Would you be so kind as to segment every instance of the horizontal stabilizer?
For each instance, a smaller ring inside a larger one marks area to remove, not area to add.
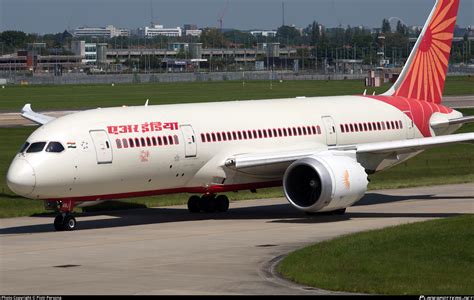
[[[444,121],[435,121],[430,123],[431,127],[434,128],[438,128],[447,127],[453,125],[461,125],[469,123],[474,123],[474,116],[468,116],[464,117],[452,119],[451,119]]]

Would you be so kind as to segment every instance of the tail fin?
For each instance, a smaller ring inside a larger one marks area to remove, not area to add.
[[[385,95],[399,96],[407,98],[420,100],[440,104],[442,99],[454,31],[458,10],[460,0],[437,0],[435,5],[414,47],[400,76],[394,85]]]

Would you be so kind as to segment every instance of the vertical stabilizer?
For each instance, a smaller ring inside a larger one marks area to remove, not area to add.
[[[436,103],[441,103],[449,60],[454,30],[456,22],[459,4],[459,0],[437,0],[435,5],[422,31],[398,80],[394,85],[385,95],[397,96],[424,101]]]

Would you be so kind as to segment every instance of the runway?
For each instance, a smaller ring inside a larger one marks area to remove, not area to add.
[[[230,211],[224,214],[189,214],[184,206],[148,209],[140,209],[77,217],[79,230],[72,232],[53,232],[52,217],[29,217],[0,220],[0,294],[223,294],[320,294],[326,291],[310,289],[293,284],[279,278],[272,272],[279,257],[303,246],[351,233],[400,224],[474,213],[474,184],[467,184],[371,192],[343,216],[307,216],[291,207],[284,199],[251,200],[232,203]]]
[[[21,114],[18,112],[7,112],[1,113],[0,111],[0,128],[16,127],[23,126],[31,126],[35,125],[34,123],[21,117]],[[474,108],[474,95],[470,96],[466,96],[448,97],[443,98],[443,104],[447,106],[455,109],[464,108]],[[54,117],[60,117],[69,114],[77,112],[71,110],[69,111],[46,111],[41,113]]]

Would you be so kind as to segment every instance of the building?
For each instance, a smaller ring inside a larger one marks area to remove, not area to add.
[[[14,72],[45,72],[52,73],[57,76],[62,75],[64,71],[68,70],[79,69],[81,66],[81,56],[61,55],[50,55],[42,56],[30,51],[19,51],[15,54],[11,55],[7,55],[0,57],[0,71],[7,72],[5,71]]]
[[[259,36],[266,37],[276,37],[277,33],[277,31],[271,30],[257,30],[253,31],[250,31],[250,35],[251,34],[256,37],[261,37]]]
[[[112,25],[109,25],[105,27],[80,27],[75,29],[73,33],[74,38],[75,37],[83,37],[108,38],[112,38],[122,36],[128,36],[130,35],[130,31],[126,29],[121,29],[117,28]]]
[[[202,30],[196,29],[192,29],[194,30],[186,30],[185,33],[186,36],[200,37],[202,34]]]
[[[107,62],[107,43],[87,43],[84,41],[71,41],[71,52],[75,53],[73,54],[82,58],[82,63],[87,65],[91,65],[104,64]]]
[[[165,29],[163,25],[154,25],[153,27],[149,27],[147,26],[144,28],[139,29],[139,34],[144,37],[151,38],[159,36],[176,37],[181,37],[182,35],[182,30],[180,27],[172,28],[166,28]]]

